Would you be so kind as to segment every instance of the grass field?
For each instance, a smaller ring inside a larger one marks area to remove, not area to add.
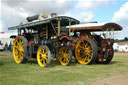
[[[37,64],[35,60],[30,60],[25,64],[16,64],[13,59],[12,54],[8,52],[0,52],[0,85],[86,85],[90,84],[96,80],[106,78],[113,75],[123,74],[127,73],[128,75],[128,54],[119,53],[115,53],[115,55],[111,63],[107,65],[98,64],[88,65],[82,65],[77,63],[73,63],[69,66],[63,66],[54,60],[52,60],[51,64],[46,68],[42,68]]]

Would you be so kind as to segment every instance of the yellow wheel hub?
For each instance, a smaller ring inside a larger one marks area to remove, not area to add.
[[[48,57],[48,53],[45,47],[44,46],[40,46],[38,49],[37,54],[37,59],[38,63],[41,67],[45,67],[47,65]]]
[[[61,48],[60,46],[58,53],[58,57],[57,58],[59,59],[56,59],[60,61],[59,62],[63,65],[68,65],[70,56],[69,51],[69,50],[66,46],[62,46]]]
[[[24,55],[24,49],[23,42],[20,37],[17,37],[14,42],[13,47],[13,57],[16,63],[19,63],[17,64],[21,63]]]
[[[92,53],[92,49],[90,43],[86,40],[80,40],[77,44],[75,49],[75,53],[76,59],[77,59],[79,63],[83,64],[87,64],[91,61],[93,54]]]

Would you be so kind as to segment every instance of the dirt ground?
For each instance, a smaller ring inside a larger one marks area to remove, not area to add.
[[[97,80],[90,84],[88,85],[128,85],[128,74],[121,74],[119,75],[115,75],[105,79],[101,79]]]

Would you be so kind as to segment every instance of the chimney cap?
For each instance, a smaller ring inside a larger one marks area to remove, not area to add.
[[[57,13],[51,13],[51,17],[56,17],[57,15]]]

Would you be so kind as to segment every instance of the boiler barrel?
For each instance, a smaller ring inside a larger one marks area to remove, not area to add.
[[[42,40],[38,43],[41,45],[48,45],[52,44],[52,41],[50,40]]]
[[[37,20],[39,16],[40,15],[33,15],[35,16],[31,16],[26,18],[28,22],[30,22],[34,20]]]

